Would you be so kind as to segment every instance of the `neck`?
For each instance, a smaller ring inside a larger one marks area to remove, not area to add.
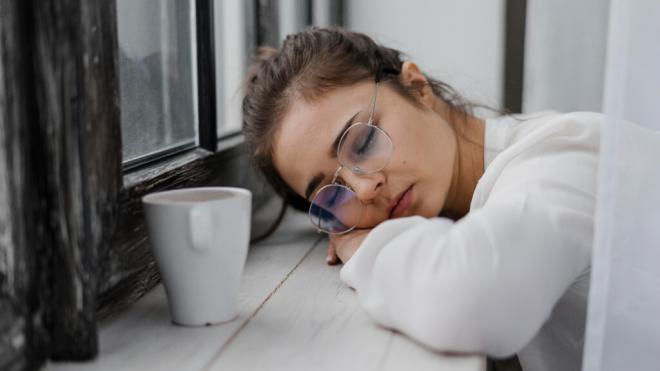
[[[452,120],[457,142],[456,157],[454,164],[452,179],[446,202],[441,215],[449,217],[456,220],[459,219],[468,213],[473,195],[478,182],[484,172],[484,141],[485,125],[484,121],[474,116],[469,115],[464,119]]]

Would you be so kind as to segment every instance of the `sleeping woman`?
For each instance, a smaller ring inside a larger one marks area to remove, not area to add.
[[[244,132],[253,159],[270,184],[292,207],[308,212],[314,228],[329,234],[327,264],[343,263],[340,279],[355,290],[362,308],[379,324],[397,330],[435,351],[482,352],[494,357],[517,355],[524,370],[576,370],[580,368],[592,241],[597,165],[602,116],[594,113],[543,113],[482,119],[473,114],[472,106],[449,86],[424,74],[421,68],[396,50],[377,44],[367,36],[345,30],[312,28],[286,38],[281,49],[263,49],[250,73],[243,102]]]

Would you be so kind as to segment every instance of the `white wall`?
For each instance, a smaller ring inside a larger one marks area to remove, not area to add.
[[[347,0],[346,5],[346,27],[352,30],[366,33],[387,46],[396,48],[404,52],[429,75],[449,83],[467,98],[499,109],[502,103],[505,10],[503,0],[407,0]]]
[[[605,61],[609,0],[552,0],[529,0],[527,7],[523,101],[523,113],[549,109],[567,112],[588,110],[593,111],[600,111],[602,101]]]

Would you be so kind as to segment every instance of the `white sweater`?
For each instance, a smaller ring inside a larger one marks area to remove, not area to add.
[[[443,217],[427,218],[416,216],[390,220],[379,224],[365,239],[361,246],[340,271],[341,280],[356,290],[359,302],[375,321],[384,326],[400,331],[434,350],[485,353],[494,357],[505,357],[517,353],[524,370],[580,370],[592,241],[598,155],[602,114],[581,112],[567,114],[543,113],[515,118],[510,116],[486,120],[485,137],[485,172],[476,186],[468,215],[456,222]]]

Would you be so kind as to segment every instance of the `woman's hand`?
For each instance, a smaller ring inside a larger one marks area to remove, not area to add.
[[[334,265],[339,263],[339,260],[344,263],[348,261],[359,247],[364,239],[372,229],[368,229],[362,229],[354,230],[348,233],[340,235],[329,235],[329,239],[327,251],[326,263],[329,265]]]

